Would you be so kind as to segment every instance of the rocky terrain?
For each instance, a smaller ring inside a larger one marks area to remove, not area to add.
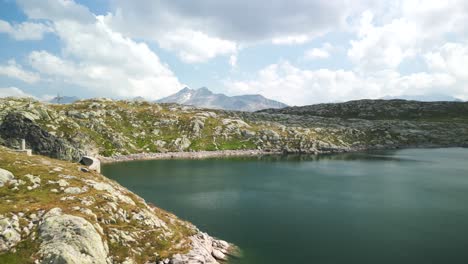
[[[109,157],[133,154],[237,150],[256,150],[262,152],[311,153],[323,153],[353,151],[372,149],[427,146],[468,146],[468,103],[452,102],[425,103],[399,100],[366,100],[337,104],[328,104],[261,111],[256,113],[205,109],[173,104],[159,104],[140,101],[115,101],[108,99],[83,100],[67,105],[47,104],[29,99],[0,98],[0,144],[13,148],[18,148],[21,139],[26,139],[28,148],[32,149],[34,153],[65,160],[77,161],[84,155]]]
[[[0,263],[22,264],[33,263],[105,264],[116,263],[171,263],[175,264],[194,263],[216,263],[220,260],[225,260],[233,247],[226,242],[215,239],[200,231],[190,223],[181,220],[172,214],[148,204],[142,199],[121,186],[99,174],[78,164],[53,159],[42,156],[27,156],[0,146],[0,235]]]
[[[327,153],[389,148],[412,147],[468,146],[468,103],[454,102],[425,103],[399,100],[365,100],[343,103],[266,110],[256,113],[205,109],[174,104],[157,104],[138,100],[126,101],[115,101],[108,99],[81,100],[71,104],[47,104],[30,99],[0,98],[0,146],[0,167],[0,263],[215,263],[229,254],[230,244],[211,237],[173,215],[148,204],[144,200],[96,172],[91,158],[83,162],[91,167],[75,163],[85,155],[98,157],[105,162],[160,158],[202,158],[220,155],[258,155],[266,153]],[[34,157],[12,150],[19,148],[22,139],[26,139],[27,147],[33,149]]]
[[[282,108],[288,106],[283,103],[266,98],[260,95],[251,95],[229,96],[222,94],[216,94],[204,87],[197,89],[185,88],[174,94],[156,101],[158,103],[175,103],[185,105],[189,105],[206,108],[230,110],[243,111],[255,111],[270,108]]]
[[[430,102],[411,101],[405,100],[396,99],[392,100],[359,100],[342,103],[336,103],[320,104],[297,107],[289,107],[281,109],[265,109],[258,112],[274,114],[282,114],[306,116],[315,116],[333,118],[342,118],[351,119],[349,118],[372,120],[403,120],[426,121],[444,121],[455,119],[460,119],[464,120],[468,119],[468,102],[452,102],[448,101]]]

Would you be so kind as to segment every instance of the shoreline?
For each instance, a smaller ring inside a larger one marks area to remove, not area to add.
[[[333,151],[305,152],[292,152],[290,153],[282,151],[249,150],[228,150],[206,151],[179,152],[151,153],[138,153],[126,155],[121,155],[109,157],[97,156],[102,164],[108,164],[134,161],[155,160],[186,159],[201,159],[231,157],[254,157],[268,155],[297,154],[317,155],[324,154],[354,153],[359,152],[404,149],[409,149],[413,148],[418,149],[425,148],[429,149],[436,148],[452,148],[456,147],[467,148],[468,146],[463,144],[462,145],[452,144],[443,145],[431,144],[422,144],[420,145],[392,146],[374,148],[370,147],[367,148],[343,149]]]
[[[181,159],[201,159],[221,157],[247,157],[267,155],[274,155],[283,154],[283,152],[275,151],[253,150],[219,150],[217,151],[205,151],[183,152],[176,152],[154,153],[139,153],[126,155],[122,155],[110,157],[99,156],[97,157],[101,162],[103,164],[107,164],[124,162],[144,160],[158,160]]]

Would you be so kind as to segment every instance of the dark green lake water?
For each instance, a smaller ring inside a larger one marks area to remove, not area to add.
[[[201,229],[212,235],[237,244],[243,251],[244,257],[234,263],[264,264],[285,263],[412,263],[468,263],[468,149],[451,148],[447,149],[414,149],[394,151],[318,156],[296,156],[249,158],[232,158],[197,160],[169,160],[129,162],[104,166],[103,173],[140,195],[150,202],[194,223]]]

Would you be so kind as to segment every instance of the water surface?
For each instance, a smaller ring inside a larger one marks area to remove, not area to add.
[[[317,156],[275,156],[259,158],[225,158],[201,160],[170,160],[140,161],[107,165],[103,167],[103,173],[140,195],[150,202],[192,222],[204,231],[238,245],[243,251],[244,257],[234,263],[262,264],[267,263],[412,263],[468,263],[468,149],[452,148],[448,149],[417,149],[364,153]]]

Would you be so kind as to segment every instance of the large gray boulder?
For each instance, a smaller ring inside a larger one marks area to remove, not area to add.
[[[42,264],[108,264],[108,247],[94,227],[91,223],[81,217],[63,214],[60,208],[54,208],[45,215],[43,223],[39,227],[39,235],[42,242],[39,251],[42,257]]]
[[[0,187],[2,187],[9,181],[14,179],[14,175],[10,172],[6,170],[0,168]]]

